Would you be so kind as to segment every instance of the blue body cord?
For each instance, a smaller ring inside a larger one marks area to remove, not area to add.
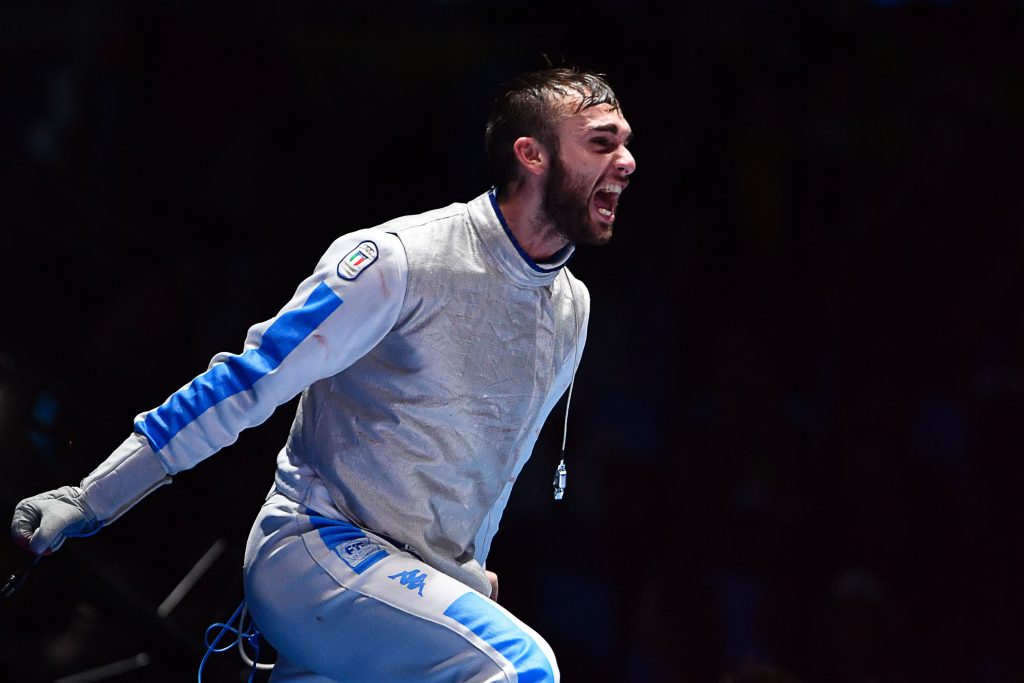
[[[255,626],[250,630],[242,630],[242,624],[237,628],[231,626],[242,612],[245,607],[244,599],[226,622],[217,622],[210,625],[204,633],[204,641],[207,645],[207,649],[199,666],[197,681],[202,683],[203,670],[208,659],[212,653],[224,652],[234,647],[243,639],[248,642],[254,651],[253,663],[248,680],[252,683],[256,671],[259,658],[259,631]],[[234,637],[229,644],[218,647],[220,641],[227,632],[233,633]],[[219,626],[220,630],[214,640],[210,642],[210,632]]]

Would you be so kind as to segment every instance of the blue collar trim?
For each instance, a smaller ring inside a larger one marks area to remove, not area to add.
[[[574,246],[571,242],[551,256],[551,261],[559,264],[553,267],[546,268],[535,262],[522,248],[509,228],[497,200],[497,187],[492,187],[488,194],[492,206],[506,234],[520,256],[530,268],[539,273],[551,273],[559,270],[567,264],[574,254]]]

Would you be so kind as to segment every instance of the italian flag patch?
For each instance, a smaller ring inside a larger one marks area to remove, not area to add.
[[[357,278],[361,272],[371,265],[377,260],[379,253],[377,245],[371,241],[363,241],[352,250],[339,262],[337,270],[339,277],[346,280],[353,280]]]

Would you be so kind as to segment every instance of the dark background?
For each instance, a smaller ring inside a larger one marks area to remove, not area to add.
[[[558,458],[563,406],[557,407],[515,491],[488,564],[502,575],[502,602],[551,641],[567,681],[1024,681],[1021,513],[1024,434],[1022,155],[1024,2],[707,0],[674,7],[642,0],[479,2],[439,1],[404,4],[295,1],[288,3],[124,2],[6,3],[0,11],[0,441],[2,509],[39,491],[78,481],[130,432],[132,420],[200,372],[217,350],[239,351],[248,325],[272,317],[338,234],[472,197],[490,186],[481,136],[490,98],[501,81],[544,64],[541,54],[608,73],[634,129],[637,167],[610,247],[581,250],[571,267],[593,293],[590,341],[576,384],[569,434],[569,490],[560,504],[551,500],[550,477]],[[251,520],[266,492],[295,407],[290,403],[227,449],[151,497],[96,538],[72,541],[38,567],[22,591],[0,605],[0,680],[47,681],[147,652],[150,665],[114,680],[189,681],[200,663],[204,627],[227,617],[241,598],[239,560]],[[167,619],[152,612],[217,538],[228,548]],[[237,655],[215,656],[206,680],[239,680]],[[14,544],[0,544],[0,571],[24,563]]]

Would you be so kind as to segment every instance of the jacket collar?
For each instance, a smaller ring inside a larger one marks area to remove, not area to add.
[[[560,271],[569,261],[575,252],[575,245],[568,244],[547,261],[540,263],[534,261],[521,247],[510,230],[501,211],[496,198],[496,189],[492,189],[471,201],[468,205],[470,219],[485,247],[501,271],[508,276],[517,284],[524,286],[544,286],[552,283]]]

